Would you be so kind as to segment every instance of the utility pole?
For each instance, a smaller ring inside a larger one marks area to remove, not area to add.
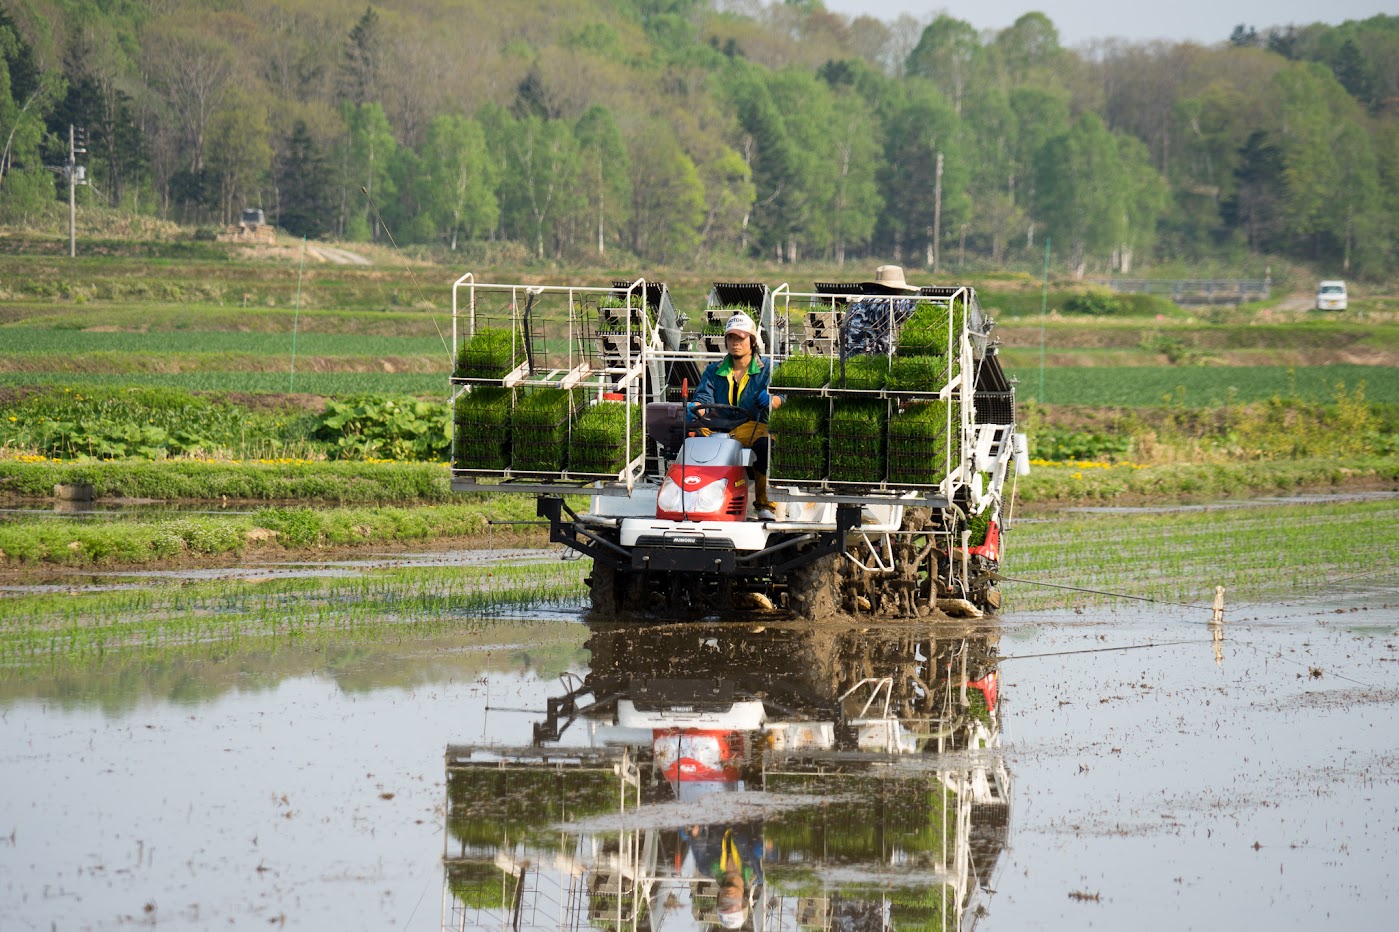
[[[87,151],[85,147],[77,146],[75,127],[70,123],[69,140],[70,148],[65,168],[68,183],[70,234],[70,257],[75,257],[76,251],[75,221],[76,217],[75,200],[75,189],[78,184],[86,184],[85,173],[81,167],[77,165],[76,155]]]
[[[933,274],[937,274],[939,262],[939,249],[942,191],[942,181],[944,162],[943,152],[938,151],[936,155],[934,220],[930,246],[930,263]]]

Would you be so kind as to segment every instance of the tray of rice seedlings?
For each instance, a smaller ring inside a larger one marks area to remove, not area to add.
[[[982,546],[986,541],[989,531],[992,518],[992,508],[988,507],[980,513],[971,516],[968,521],[967,528],[969,535],[969,546],[974,547]]]
[[[924,356],[946,356],[949,349],[949,337],[948,310],[946,306],[929,302],[920,302],[913,313],[900,329],[896,349],[897,355]],[[960,334],[962,312],[960,306],[952,325],[953,338]]]
[[[590,473],[617,476],[629,461],[627,439],[628,421],[631,429],[631,456],[639,455],[642,449],[641,441],[642,405],[615,401],[602,401],[585,408],[574,423],[571,432],[568,461],[570,473]]]
[[[840,361],[836,361],[832,377],[832,384],[846,389],[863,390],[879,390],[884,387],[889,369],[889,357],[882,354],[861,354],[848,357],[845,361],[843,387],[841,383]]]
[[[960,433],[958,405],[944,401],[931,401],[912,404],[889,420],[888,440],[889,481],[896,484],[931,485],[939,483],[947,474],[947,458],[950,438],[953,465],[959,460],[956,439]],[[951,417],[951,427],[949,432],[949,413]]]
[[[630,317],[630,329],[635,330],[641,329],[644,317],[639,298],[635,298],[629,314],[626,302],[623,298],[611,296],[600,298],[597,311],[597,333],[624,332],[628,330],[628,317]]]
[[[842,399],[835,406],[830,419],[828,440],[829,448],[829,476],[832,481],[856,483],[876,483],[884,479],[885,469],[884,435],[887,418],[887,403],[879,400],[850,400]]]
[[[511,430],[512,389],[489,386],[477,386],[458,397],[454,407],[455,467],[465,469],[505,470],[508,466]]]
[[[779,480],[821,481],[827,477],[827,430],[829,419],[829,402],[822,398],[792,398],[771,412],[769,423],[772,438],[772,455],[771,474]]]
[[[938,356],[895,356],[890,362],[886,385],[890,391],[935,393],[945,386],[948,380],[946,372],[946,358]]]
[[[517,471],[530,472],[561,472],[564,468],[568,439],[568,424],[575,402],[574,392],[568,390],[548,388],[540,388],[522,395],[515,406],[512,421],[512,468]]]
[[[483,326],[477,329],[474,335],[459,347],[454,376],[461,378],[501,379],[508,375],[524,359],[525,351],[522,334],[517,333],[512,341],[511,328]]]
[[[794,388],[819,389],[825,386],[830,379],[833,362],[831,357],[796,354],[789,357],[775,367],[772,377],[772,386],[779,388]]]

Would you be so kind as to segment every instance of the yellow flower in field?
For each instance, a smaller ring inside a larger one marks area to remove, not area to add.
[[[17,417],[15,416],[10,416],[9,419],[10,422],[17,422]]]

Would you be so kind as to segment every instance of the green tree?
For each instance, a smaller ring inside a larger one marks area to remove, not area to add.
[[[955,112],[961,114],[964,95],[973,79],[982,51],[979,35],[971,24],[944,14],[937,15],[923,31],[918,44],[909,56],[906,74],[928,79],[952,102]]]
[[[697,165],[706,200],[704,221],[701,230],[701,249],[719,247],[740,249],[744,232],[743,223],[752,210],[755,194],[750,167],[734,149],[726,145],[719,147],[717,154]]]
[[[383,99],[382,74],[385,67],[386,45],[378,14],[370,5],[351,30],[345,48],[340,70],[339,91],[342,99],[357,107]]]
[[[1158,173],[1151,167],[1144,143],[1130,137],[1117,137],[1110,133],[1096,114],[1084,113],[1067,134],[1047,142],[1037,160],[1036,186],[1037,196],[1036,214],[1046,223],[1051,237],[1070,246],[1070,262],[1076,275],[1082,275],[1089,253],[1108,254],[1112,268],[1130,267],[1132,252],[1150,243],[1165,191]]]
[[[1270,141],[1266,131],[1258,130],[1251,134],[1240,149],[1235,175],[1234,194],[1225,200],[1222,209],[1222,218],[1227,226],[1243,231],[1250,251],[1256,253],[1268,248],[1284,227],[1282,208],[1284,197],[1283,159],[1280,150]]]
[[[1038,81],[1047,86],[1052,86],[1064,53],[1060,45],[1057,29],[1044,13],[1030,12],[1022,15],[1008,28],[1000,32],[993,41],[992,47],[1007,79],[1012,87]]]
[[[379,240],[382,231],[379,204],[390,202],[396,193],[392,178],[391,169],[397,146],[381,105],[375,102],[358,105],[342,104],[342,114],[347,130],[347,138],[342,151],[341,210],[342,235],[351,240]]]
[[[833,257],[837,263],[844,264],[849,249],[867,244],[873,236],[878,217],[884,205],[879,189],[877,174],[882,154],[879,142],[879,123],[875,116],[863,106],[863,101],[852,93],[835,94],[829,141],[829,158],[834,177],[832,198],[825,210],[828,221]]]
[[[630,227],[632,247],[638,256],[656,262],[667,262],[692,258],[698,250],[701,224],[704,220],[704,191],[694,164],[682,150],[672,135],[656,127],[653,131],[641,133],[633,142],[633,198]]]
[[[537,258],[545,258],[547,246],[556,256],[565,246],[564,229],[579,218],[584,204],[579,181],[581,166],[577,141],[569,125],[561,121],[547,121],[534,114],[516,119],[499,110],[486,125],[501,153],[496,159],[503,167],[500,189],[502,221],[508,235],[524,239],[531,244]]]
[[[1286,196],[1283,211],[1288,227],[1295,237],[1310,238],[1320,232],[1327,197],[1334,190],[1337,174],[1330,142],[1336,128],[1322,86],[1322,70],[1318,65],[1298,64],[1279,72],[1277,79],[1283,99],[1283,133],[1281,139]]]
[[[470,238],[481,236],[493,229],[499,219],[499,205],[495,195],[495,170],[486,147],[485,136],[480,124],[462,115],[439,115],[429,125],[422,155],[428,190],[423,196],[437,237],[447,241],[452,251],[457,249],[459,236]]]
[[[266,108],[260,99],[241,89],[231,89],[224,99],[223,105],[211,120],[209,129],[210,149],[208,172],[217,181],[222,219],[227,224],[240,214],[242,207],[262,204],[261,187],[270,169],[272,158]]]
[[[894,256],[900,257],[904,248],[914,250],[921,247],[926,265],[934,266],[937,247],[946,231],[960,229],[969,216],[970,202],[966,192],[971,175],[971,162],[962,125],[951,105],[929,85],[915,86],[908,99],[891,120],[885,136],[884,172],[880,185],[886,207],[882,216],[885,236],[893,243]],[[938,178],[939,160],[942,174]],[[941,188],[941,205],[937,198]]]
[[[784,117],[761,75],[750,69],[743,72],[730,90],[739,128],[737,148],[750,168],[755,193],[753,209],[744,226],[747,241],[758,253],[782,259],[784,247],[798,226],[805,204],[800,186],[799,153],[795,144],[789,137]]]
[[[795,261],[803,254],[828,252],[837,238],[834,211],[843,159],[832,145],[832,136],[839,136],[837,113],[829,86],[810,73],[789,68],[769,75],[766,81],[773,104],[781,114],[788,142],[790,187],[784,195],[784,227],[783,258],[789,262]],[[858,164],[858,156],[865,148],[854,142],[856,169],[864,167]],[[847,217],[854,218],[851,207],[846,206]],[[856,114],[842,120],[849,126]],[[860,180],[857,172],[854,183]]]
[[[49,110],[66,89],[61,76],[40,71],[30,47],[20,35],[4,10],[0,10],[0,193],[15,203],[24,202],[20,214],[31,215],[35,211],[34,197],[45,187],[36,180],[42,178],[47,184],[49,201],[53,200],[53,186],[42,164],[42,147],[46,133],[45,118]],[[27,178],[18,174],[21,170],[29,173]],[[7,185],[14,189],[6,192]]]
[[[579,144],[582,163],[581,179],[586,196],[588,216],[595,228],[597,256],[604,256],[608,240],[618,241],[629,217],[632,198],[629,155],[612,112],[604,106],[592,106],[579,118],[575,131]]]
[[[299,119],[294,125],[292,132],[276,157],[275,184],[277,195],[277,225],[295,236],[315,238],[333,229],[335,215],[328,161],[312,136],[305,121]]]

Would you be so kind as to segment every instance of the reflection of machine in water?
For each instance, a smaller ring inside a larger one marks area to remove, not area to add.
[[[840,632],[807,626],[594,626],[588,678],[550,703],[529,748],[448,747],[448,816],[443,927],[455,929],[943,929],[975,926],[989,878],[1007,838],[1009,779],[999,756],[1000,718],[995,671],[996,635],[920,625]]]

